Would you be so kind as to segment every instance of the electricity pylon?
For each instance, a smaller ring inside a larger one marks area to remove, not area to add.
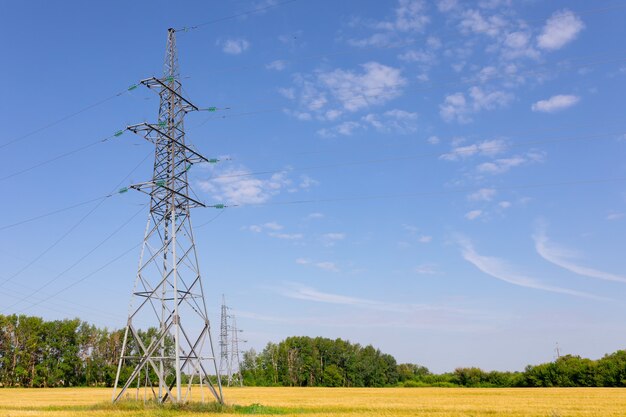
[[[239,333],[243,331],[237,328],[236,319],[234,314],[229,314],[229,308],[226,304],[224,294],[222,298],[220,335],[220,375],[225,376],[228,386],[237,385],[243,386],[243,379],[241,373],[241,366],[239,344]],[[246,343],[242,339],[241,343]]]
[[[231,341],[230,358],[228,378],[227,382],[229,387],[235,385],[243,386],[243,378],[241,372],[241,365],[239,345],[239,332],[243,331],[237,328],[236,319],[235,315],[231,315]]]
[[[190,400],[192,386],[199,383],[203,401],[205,384],[218,402],[223,403],[222,387],[216,363],[190,216],[190,208],[206,206],[190,196],[187,172],[194,163],[209,161],[185,143],[184,115],[199,108],[183,97],[178,66],[175,30],[169,28],[163,78],[152,77],[141,81],[143,85],[157,92],[160,98],[159,116],[156,124],[145,123],[129,126],[128,130],[141,135],[156,146],[152,181],[129,186],[150,196],[150,209],[117,372],[113,394],[113,402],[123,398],[132,385],[138,390],[134,396],[138,399],[142,388],[144,399],[151,397],[160,402],[171,401],[179,403]],[[124,364],[133,364],[133,370],[125,381],[120,380]],[[140,331],[137,323],[146,323],[157,330],[150,332]],[[217,376],[216,387],[211,380],[212,371]]]
[[[219,371],[220,375],[229,375],[228,369],[229,361],[229,343],[228,308],[225,301],[225,296],[222,295],[221,317],[220,326],[220,358]]]

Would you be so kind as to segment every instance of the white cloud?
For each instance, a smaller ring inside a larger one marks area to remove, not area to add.
[[[356,111],[370,106],[383,104],[401,95],[402,89],[407,83],[406,79],[401,76],[401,70],[375,62],[370,62],[361,65],[362,71],[358,72],[340,69],[318,74],[319,83],[348,111]]]
[[[303,239],[304,235],[299,233],[294,234],[282,233],[275,233],[273,232],[268,234],[268,236],[279,239],[288,240],[298,240]]]
[[[218,41],[218,45],[221,45],[224,52],[228,54],[237,55],[242,53],[247,50],[250,46],[250,44],[247,40],[243,39],[228,39],[224,41]]]
[[[432,240],[432,236],[426,235],[422,235],[418,237],[418,241],[421,243],[430,243]]]
[[[307,219],[319,219],[324,217],[323,213],[315,212],[314,213],[310,213],[307,217]]]
[[[623,218],[626,214],[626,213],[616,212],[611,212],[606,216],[606,220],[612,221],[617,220]]]
[[[442,12],[448,12],[457,8],[458,6],[458,0],[438,0],[437,3],[438,10]]]
[[[545,100],[541,100],[535,103],[531,107],[533,111],[538,112],[553,113],[570,107],[575,105],[580,101],[580,97],[573,95],[556,95]]]
[[[209,193],[214,200],[230,204],[258,204],[267,202],[271,197],[280,193],[282,189],[287,187],[292,184],[291,180],[287,178],[287,171],[283,171],[272,175],[269,179],[261,179],[250,176],[250,171],[244,168],[237,169],[227,169],[214,177],[198,181],[199,188],[205,192]]]
[[[319,181],[316,180],[312,178],[307,175],[302,175],[300,178],[299,188],[304,189],[308,189],[314,186],[315,186],[319,185]]]
[[[425,14],[425,8],[426,4],[424,0],[398,0],[398,4],[394,11],[394,20],[378,22],[373,25],[377,28],[383,30],[404,32],[417,31],[422,31],[426,25],[430,21],[429,17]]]
[[[506,21],[503,17],[496,15],[485,17],[477,10],[467,10],[462,13],[462,17],[459,26],[463,34],[467,34],[471,33],[482,34],[492,37],[498,36],[507,25]]]
[[[287,98],[291,100],[295,99],[295,90],[292,88],[279,88],[278,91],[280,94]]]
[[[335,272],[339,272],[340,270],[336,264],[336,263],[328,261],[314,262],[309,259],[305,258],[297,258],[296,263],[300,265],[311,265],[323,270],[328,271]]]
[[[549,262],[576,274],[588,277],[602,280],[622,282],[626,283],[626,276],[623,276],[598,270],[580,265],[574,261],[575,255],[572,251],[561,247],[551,242],[548,238],[544,230],[540,229],[533,236],[535,243],[535,248],[537,252],[541,257]]]
[[[439,159],[450,161],[456,161],[474,156],[475,155],[491,157],[501,154],[507,150],[507,145],[505,141],[501,139],[494,139],[490,140],[487,140],[473,144],[461,146],[457,144],[453,144],[453,149],[449,152],[441,155]]]
[[[549,18],[544,26],[542,31],[537,40],[538,47],[547,50],[556,50],[561,48],[568,43],[575,39],[585,26],[581,19],[572,12],[568,10],[562,10],[556,12]]]
[[[276,60],[266,65],[267,70],[268,69],[272,69],[277,71],[281,71],[285,69],[286,67],[286,61],[282,60]]]
[[[460,123],[467,123],[472,121],[471,115],[484,110],[493,110],[507,105],[513,98],[512,94],[499,90],[495,90],[487,92],[480,87],[475,86],[468,89],[468,100],[463,93],[459,92],[446,96],[443,103],[440,106],[440,116],[447,122],[456,121]]]
[[[598,299],[600,298],[584,292],[544,284],[537,280],[515,271],[507,262],[499,258],[480,255],[474,249],[472,244],[466,239],[459,239],[459,243],[463,258],[484,273],[505,282],[518,286],[551,292],[581,297]]]
[[[519,156],[513,156],[513,157],[497,159],[491,162],[486,162],[482,163],[477,167],[477,171],[481,173],[496,174],[501,174],[507,172],[512,168],[525,164],[528,160],[526,158]]]
[[[439,137],[435,136],[430,136],[427,140],[429,144],[434,145],[438,144],[441,141]]]
[[[483,188],[473,193],[468,196],[468,200],[473,201],[492,201],[495,196],[497,192],[495,189],[489,188]]]
[[[545,153],[536,151],[530,151],[523,155],[517,155],[505,158],[500,158],[487,162],[482,163],[477,166],[477,171],[482,174],[489,174],[494,175],[506,173],[513,168],[530,164],[542,162],[545,160]]]
[[[418,274],[429,275],[433,275],[438,273],[437,270],[436,266],[432,264],[422,264],[414,268],[414,272]]]
[[[318,290],[314,288],[298,284],[291,284],[284,288],[279,289],[281,295],[290,298],[321,303],[340,305],[380,311],[385,311],[397,313],[408,313],[422,311],[439,311],[443,310],[451,312],[453,311],[459,313],[463,310],[457,310],[444,307],[438,307],[430,305],[418,304],[407,304],[391,303],[349,296],[324,292]]]
[[[252,225],[245,228],[255,233],[259,233],[265,230],[270,230],[275,231],[284,229],[282,228],[284,227],[276,222],[266,222],[268,223],[257,225]]]
[[[317,267],[321,269],[333,272],[339,272],[339,268],[337,266],[334,262],[330,262],[326,261],[324,262],[318,262],[314,264]]]
[[[381,115],[377,115],[372,113],[366,115],[361,118],[365,125],[369,125],[381,133],[391,133],[389,132],[404,134],[414,133],[417,129],[416,121],[418,117],[417,113],[414,113],[398,109],[394,109],[385,112]]]
[[[263,225],[264,228],[271,230],[282,230],[283,228],[283,226],[275,222],[268,222]]]
[[[512,203],[508,201],[502,201],[498,203],[498,205],[499,207],[505,209],[510,208],[512,205]]]
[[[398,59],[406,62],[417,63],[423,64],[430,65],[434,63],[436,59],[436,57],[434,53],[430,51],[416,50],[409,50],[402,54],[398,55]]]
[[[337,241],[345,239],[346,235],[345,233],[327,233],[323,235],[323,238],[328,240]]]
[[[469,220],[474,220],[481,216],[483,213],[483,211],[481,210],[472,210],[465,214],[465,218]]]

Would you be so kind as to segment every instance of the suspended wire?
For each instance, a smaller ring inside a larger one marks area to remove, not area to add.
[[[119,132],[104,138],[98,140],[88,144],[69,151],[46,160],[40,162],[32,166],[20,170],[4,176],[0,177],[0,181],[3,181],[25,173],[41,167],[61,159],[89,149],[95,146],[103,143],[115,137],[119,136]]]
[[[0,178],[0,182],[6,180],[41,167],[56,161],[91,148],[97,145],[108,141],[113,138],[121,135],[122,129],[114,134],[77,148],[43,161],[24,169],[12,173]],[[195,129],[201,127],[211,120],[242,117],[285,110],[283,106],[272,108],[220,116],[211,116],[189,130]],[[463,80],[459,80],[443,83],[433,83],[429,86],[423,86],[412,89],[404,90],[407,91],[417,90],[419,91],[434,88],[437,86],[454,84],[469,83],[475,82],[479,77],[476,77]],[[366,100],[369,98],[378,98],[386,96],[398,94],[395,92],[389,92],[381,94],[360,94],[342,102],[349,102]],[[584,63],[578,66],[562,69],[561,71],[578,68],[582,66],[598,65],[604,63],[611,63],[626,60],[626,58],[615,60],[599,61]],[[403,86],[404,82],[381,87],[377,87],[366,89],[359,89],[358,92],[379,91],[379,90]],[[199,109],[203,111],[215,112],[219,111],[230,110],[230,107],[210,107]],[[541,71],[532,71],[515,74],[517,76],[532,75],[544,73],[550,71],[546,69]],[[346,93],[355,92],[358,90],[342,89],[335,92],[338,93]],[[495,74],[489,78],[495,78],[504,76],[505,75]],[[571,58],[560,62],[568,62],[572,60]],[[121,93],[131,91],[129,89]]]
[[[0,282],[0,288],[21,274],[28,269],[53,249],[78,227],[102,205],[107,198],[101,198],[99,202],[88,212],[75,223],[48,247],[23,267],[16,272]],[[134,172],[148,157],[152,155],[152,151],[124,177],[114,188],[114,191],[127,180]]]
[[[82,206],[86,205],[93,202],[106,199],[112,196],[114,194],[108,194],[110,195],[103,196],[78,203],[59,209],[39,215],[23,220],[10,224],[0,227],[0,231],[12,228],[18,226],[44,218],[76,208]]]
[[[185,32],[197,29],[201,27],[234,19],[241,17],[246,16],[265,11],[269,9],[276,8],[299,0],[286,0],[281,2],[280,2],[261,7],[256,8],[245,11],[231,15],[219,18],[202,23],[193,26],[187,27],[183,27],[179,29],[175,29],[176,32]]]
[[[433,152],[384,158],[338,163],[296,168],[290,168],[289,171],[308,171],[349,166],[377,164],[422,158],[436,156],[440,158],[449,155],[457,155],[472,154],[477,151],[474,149],[463,148],[459,149],[454,149],[448,152]],[[566,137],[538,140],[526,141],[509,144],[502,144],[490,145],[481,147],[481,151],[497,151],[512,148],[529,146],[550,143],[569,142],[587,140],[596,140],[616,137],[625,133],[622,129],[622,131],[608,133],[570,137]],[[260,175],[269,175],[287,171],[283,168],[232,174],[225,174],[207,178],[209,181],[219,179],[245,177]]]
[[[85,107],[79,110],[69,114],[43,126],[23,135],[10,140],[0,145],[0,150],[12,144],[27,138],[59,124],[65,121],[103,104],[125,94],[129,90],[127,89]]]
[[[199,225],[194,227],[194,229],[198,229],[206,226],[219,218],[225,211],[223,209],[219,211],[218,214],[213,217],[209,220]]]
[[[433,197],[465,193],[475,191],[476,187],[467,187],[451,190],[413,193],[370,195],[341,197],[313,199],[286,201],[255,203],[248,203],[240,204],[239,207],[254,206],[270,206],[291,205],[317,203],[370,200],[408,198]],[[626,181],[626,177],[582,180],[563,181],[559,182],[527,184],[507,186],[500,186],[488,187],[497,191],[526,189],[556,187],[566,186],[600,184]]]
[[[86,280],[101,271],[105,269],[109,266],[113,264],[139,247],[143,243],[138,243],[107,262],[98,268],[69,284],[58,291],[36,302],[32,303],[28,306],[19,311],[19,313],[23,313],[27,309],[37,306],[53,298]]]
[[[479,81],[483,83],[497,79],[512,76],[516,77],[523,76],[529,76],[547,74],[552,74],[556,72],[563,72],[591,66],[622,62],[626,61],[626,57],[607,60],[592,61],[566,67],[554,69],[533,70],[525,71],[513,74],[504,74],[499,72],[488,76],[480,76],[478,75],[460,80],[457,79],[453,80],[428,83],[430,84],[404,89],[402,93],[407,92],[426,91],[448,86],[461,85],[474,83]],[[340,100],[343,103],[359,102],[384,97],[397,96],[401,93],[392,89],[406,86],[406,81],[401,82],[395,83],[382,86],[363,89],[352,89],[348,88],[330,91],[335,95],[340,94],[354,94],[352,97]],[[285,105],[276,107],[240,113],[235,113],[219,116],[209,116],[194,128],[200,127],[212,120],[220,120],[253,115],[272,112],[285,111]],[[365,94],[365,93],[391,89],[393,90],[375,94]],[[566,59],[556,64],[569,63]],[[257,102],[271,102],[267,100],[258,100]],[[237,108],[231,104],[230,108]]]
[[[352,50],[334,52],[292,57],[287,59],[277,58],[277,60],[285,61],[290,63],[311,60],[316,60],[340,56],[358,55],[364,51],[375,50],[373,51],[392,49],[399,49],[415,45],[416,41],[412,40],[411,41],[398,43],[390,43],[386,45],[374,46],[359,46]],[[227,67],[215,70],[210,70],[206,73],[212,74],[240,71],[251,69],[266,68],[267,62],[263,63]],[[582,15],[608,12],[614,10],[626,8],[626,3],[623,4],[601,8],[574,11],[575,14]],[[439,35],[443,33],[452,32],[455,27],[444,29],[443,28],[432,33]],[[525,20],[525,23],[543,22],[548,18],[541,18],[539,19]]]
[[[118,233],[142,212],[146,206],[145,204],[127,220],[119,226],[111,233],[90,250],[73,263],[68,267],[25,297],[22,298],[4,309],[3,313],[31,297],[55,282],[69,272],[106,243]]]

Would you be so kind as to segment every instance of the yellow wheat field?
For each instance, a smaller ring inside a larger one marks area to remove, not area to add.
[[[338,388],[233,388],[224,390],[227,404],[248,405],[257,403],[268,407],[251,410],[230,407],[218,415],[225,416],[248,414],[255,410],[257,415],[272,415],[320,417],[325,416],[377,416],[480,417],[484,416],[531,417],[626,416],[626,389],[596,388],[548,389],[487,389],[413,388],[356,389]],[[204,416],[208,413],[165,409],[136,409],[114,408],[107,404],[111,394],[110,389],[92,388],[70,389],[0,389],[0,417],[37,416],[45,417],[138,416],[186,416],[191,417]]]

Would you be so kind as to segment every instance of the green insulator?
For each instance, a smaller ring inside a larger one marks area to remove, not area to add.
[[[207,110],[210,112],[215,112],[217,109],[217,107],[209,107]]]
[[[210,159],[209,158],[208,163],[217,163],[221,160],[214,158]]]
[[[166,121],[159,121],[158,124],[159,127],[165,127],[166,125]]]
[[[129,86],[127,90],[130,91],[134,90],[134,89],[138,88],[138,85],[134,84],[135,85],[131,85],[130,88]]]
[[[189,171],[191,169],[192,165],[193,164],[189,164],[185,169],[185,171]]]
[[[213,205],[212,207],[217,209],[221,209],[225,208],[225,205],[223,204],[215,204],[217,205]]]
[[[117,131],[114,135],[116,137],[118,137],[122,135],[124,131],[122,130]]]
[[[156,185],[160,187],[164,187],[165,185],[165,180],[157,180],[155,183]]]
[[[124,188],[120,188],[118,192],[120,194],[128,192],[128,188],[126,187],[122,187]]]
[[[174,81],[174,77],[173,76],[169,76],[165,78],[165,81],[169,82],[173,82]]]

